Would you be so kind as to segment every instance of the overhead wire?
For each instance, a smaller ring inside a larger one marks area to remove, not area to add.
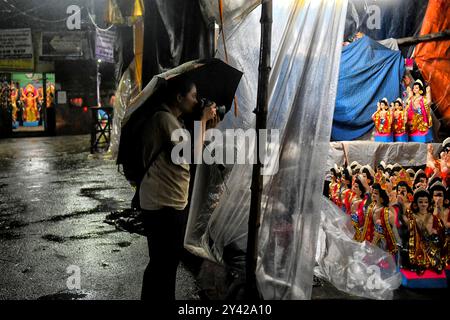
[[[29,18],[40,22],[47,23],[56,23],[65,21],[67,18],[67,16],[63,18],[55,20],[52,20],[44,19],[28,14],[27,13],[27,12],[31,12],[47,5],[48,5],[48,2],[45,3],[35,7],[29,9],[23,10],[20,9],[13,4],[11,3],[7,0],[3,0],[3,2],[16,11],[17,13],[13,15],[6,18],[5,21],[16,17],[20,15],[22,15]],[[85,7],[90,20],[96,29],[103,31],[107,31],[111,29],[114,25],[110,25],[110,26],[106,28],[102,28],[98,26],[93,17],[93,16],[87,7],[86,7],[81,6],[79,10],[74,13],[80,13]]]
[[[21,11],[19,9],[17,8],[15,9],[20,11],[21,12],[15,13],[17,14],[10,15],[7,17],[5,17],[3,21],[6,21],[14,18],[24,13],[31,12],[43,7],[49,5],[49,1],[46,2],[38,6],[36,6],[32,8]],[[7,4],[11,6],[10,4],[6,2]]]
[[[88,15],[92,23],[95,27],[97,30],[104,31],[108,31],[115,25],[111,24],[109,27],[105,28],[102,28],[98,26],[95,22],[94,18],[93,18],[91,13],[90,13],[88,8],[86,8]]]
[[[32,10],[30,9],[36,9],[40,6],[26,10],[21,10],[7,0],[3,0],[4,4],[5,3],[12,8],[17,11],[17,15],[22,15],[29,18],[40,22],[47,23],[53,23],[62,22],[66,20],[67,18],[67,16],[63,18],[55,20],[50,20],[44,19],[30,15],[24,12],[28,12]],[[79,11],[75,12],[77,13],[82,11],[81,10],[85,7],[81,7]]]

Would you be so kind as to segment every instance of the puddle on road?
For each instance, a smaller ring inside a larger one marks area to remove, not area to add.
[[[118,230],[107,230],[109,231],[94,232],[80,235],[72,236],[71,236],[66,239],[71,240],[82,240],[87,239],[98,238],[104,235],[110,234],[112,233],[116,233],[121,232]]]
[[[0,240],[14,240],[22,238],[22,235],[16,233],[10,232],[0,232]]]
[[[4,217],[19,214],[26,212],[27,212],[28,208],[27,205],[19,202],[17,202],[17,199],[13,199],[8,203],[3,203],[1,207],[0,208],[0,216]]]
[[[123,248],[125,247],[129,247],[132,243],[127,241],[125,241],[117,243],[118,246]]]
[[[68,237],[51,234],[47,234],[41,237],[44,239],[48,241],[62,243],[67,241],[82,240],[97,238],[99,238],[105,235],[113,233],[117,233],[121,231],[118,230],[109,230],[105,231],[93,232],[90,233],[71,236]]]
[[[111,210],[111,205],[107,204],[100,204],[95,207],[95,208],[87,210],[80,211],[76,211],[71,213],[58,215],[51,216],[50,218],[44,219],[35,222],[33,223],[54,222],[58,222],[69,219],[74,218],[82,217],[87,215],[96,214],[102,214]]]
[[[62,291],[64,292],[60,292],[39,297],[37,300],[76,300],[86,298],[88,295],[88,293],[80,292],[76,291],[74,292],[66,291]]]
[[[62,243],[66,241],[64,237],[59,236],[51,234],[47,234],[41,237],[44,238],[42,239],[49,241],[55,242]]]
[[[18,228],[23,227],[28,225],[29,224],[19,220],[14,220],[10,221],[2,220],[4,221],[0,221],[0,231],[5,230],[15,229]]]
[[[111,190],[115,190],[115,188],[107,187],[93,187],[91,188],[81,188],[80,191],[80,195],[86,197],[92,198],[100,201],[104,198],[100,198],[98,194],[97,193],[104,191]]]

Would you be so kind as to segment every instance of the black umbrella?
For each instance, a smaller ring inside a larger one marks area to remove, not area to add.
[[[227,112],[230,110],[236,90],[243,73],[220,60],[214,58],[212,59],[191,61],[158,75],[154,76],[149,83],[130,104],[126,111],[122,121],[122,125],[117,160],[117,164],[122,164],[125,175],[128,180],[137,182],[142,173],[142,133],[149,118],[153,115],[154,111],[160,104],[164,95],[168,83],[174,79],[180,77],[187,77],[196,84],[198,96],[213,101],[219,106],[224,106]]]
[[[141,108],[151,108],[156,106],[160,101],[168,82],[179,77],[187,77],[196,84],[198,96],[213,101],[219,106],[225,106],[227,112],[230,110],[237,88],[243,73],[224,62],[219,59],[213,58],[212,59],[198,60],[187,62],[175,68],[153,77],[149,83],[136,98],[127,109],[122,124],[122,128],[133,118],[141,116],[133,115]],[[144,112],[140,110],[139,114]]]
[[[183,74],[195,83],[197,87],[198,96],[202,98],[206,98],[213,101],[218,105],[225,106],[227,112],[230,110],[237,87],[243,74],[242,72],[232,67],[219,59],[211,59],[199,63],[199,65],[191,70]]]

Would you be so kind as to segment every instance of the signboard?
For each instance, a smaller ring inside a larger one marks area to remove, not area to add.
[[[34,66],[33,52],[33,48],[31,34],[31,29],[27,28],[20,29],[0,29],[0,70],[32,70]]]
[[[114,63],[114,45],[116,37],[114,31],[103,31],[97,29],[96,34],[96,48],[95,50],[96,54],[96,58],[106,62]]]
[[[58,91],[57,94],[57,103],[60,104],[66,104],[67,102],[67,96],[66,91]]]
[[[41,56],[46,57],[83,57],[82,42],[85,37],[85,32],[80,32],[72,31],[70,32],[43,32],[41,40],[42,42],[42,51]]]

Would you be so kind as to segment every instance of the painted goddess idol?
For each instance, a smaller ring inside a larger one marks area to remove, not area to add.
[[[392,125],[393,119],[393,115],[389,108],[389,104],[387,99],[383,98],[377,105],[377,111],[372,115],[372,119],[375,125],[375,142],[393,142]]]
[[[22,92],[22,95],[21,100],[24,102],[25,108],[23,116],[23,120],[26,122],[35,122],[39,120],[39,112],[37,102],[38,104],[38,91],[32,84],[28,84]]]
[[[407,116],[405,111],[403,107],[403,103],[400,97],[394,102],[393,121],[394,141],[397,142],[408,142],[408,134],[406,130]]]
[[[433,141],[433,137],[431,129],[432,127],[432,120],[430,108],[431,100],[431,90],[429,86],[426,89],[426,95],[424,98],[424,87],[421,80],[416,80],[413,85],[413,89],[407,88],[408,93],[407,104],[407,118],[409,129],[409,141],[416,142],[428,143]]]

